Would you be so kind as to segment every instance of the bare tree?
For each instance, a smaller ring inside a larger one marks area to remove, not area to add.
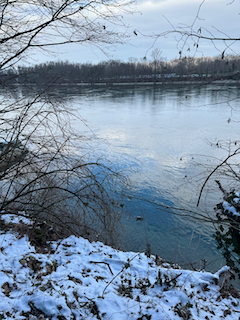
[[[164,17],[168,22],[171,28],[161,33],[155,33],[153,36],[156,42],[158,38],[174,35],[177,43],[177,48],[179,53],[179,57],[183,58],[189,55],[195,55],[199,52],[204,53],[204,49],[201,48],[202,41],[206,41],[211,43],[221,55],[223,59],[227,52],[233,54],[238,54],[232,48],[233,44],[240,41],[240,37],[227,34],[226,30],[220,30],[214,26],[210,29],[206,28],[202,22],[204,21],[204,17],[201,16],[201,10],[207,0],[203,0],[199,6],[191,24],[187,24],[184,22],[179,26],[175,26],[169,21],[167,17]],[[226,2],[226,6],[231,5],[236,1],[234,0],[232,1]],[[223,46],[223,49],[219,47],[220,42]]]
[[[152,50],[151,55],[154,71],[154,81],[156,81],[156,74],[159,73],[160,62],[163,61],[162,55],[162,51],[160,49],[156,48]]]
[[[122,14],[128,12],[131,1],[118,0],[88,1],[85,2],[72,0],[26,0],[16,1],[2,0],[0,3],[0,43],[1,47],[0,58],[0,69],[5,68],[25,58],[29,59],[30,53],[36,50],[45,50],[53,48],[57,45],[72,43],[77,43],[96,46],[101,50],[117,43],[121,43],[128,37],[127,28],[123,21]]]
[[[76,111],[65,107],[63,102],[52,100],[46,92],[52,88],[50,83],[42,90],[32,91],[30,95],[25,95],[13,80],[13,75],[9,72],[17,62],[29,60],[36,50],[45,51],[65,43],[77,43],[94,45],[104,50],[109,46],[125,41],[128,35],[121,14],[127,11],[131,2],[127,1],[90,1],[84,2],[69,0],[23,0],[19,1],[3,0],[0,4],[0,70],[4,70],[6,77],[0,89],[1,108],[0,109],[0,209],[2,214],[10,212],[20,215],[22,214],[42,220],[59,227],[62,233],[77,233],[93,239],[98,238],[112,244],[118,231],[119,209],[113,189],[119,195],[121,191],[121,184],[124,180],[112,167],[108,161],[97,156],[97,150],[92,150],[91,139],[71,128],[71,119],[76,115]]]

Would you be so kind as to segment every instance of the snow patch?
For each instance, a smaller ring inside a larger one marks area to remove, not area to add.
[[[223,298],[218,283],[218,278],[223,273],[229,271],[229,267],[224,267],[214,274],[203,271],[182,270],[166,263],[159,265],[155,256],[147,257],[144,253],[124,252],[116,250],[99,242],[91,243],[87,240],[80,237],[71,236],[66,239],[52,242],[51,247],[51,253],[37,253],[34,247],[30,245],[27,237],[16,234],[0,231],[0,318],[7,319],[41,319],[57,320],[62,319],[87,319],[106,320],[149,319],[153,320],[168,319],[180,320],[184,319],[237,319],[240,311],[239,299],[231,295]]]
[[[225,201],[224,200],[223,205],[224,210],[229,211],[227,212],[231,213],[236,216],[240,216],[240,214],[237,212],[235,207],[230,205],[228,202]]]

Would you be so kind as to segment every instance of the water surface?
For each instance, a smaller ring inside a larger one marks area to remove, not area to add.
[[[144,251],[149,242],[152,252],[168,260],[182,264],[197,263],[198,268],[202,263],[200,259],[208,259],[207,269],[214,270],[224,263],[217,248],[217,244],[212,236],[214,229],[212,225],[178,216],[155,207],[151,204],[134,198],[143,198],[152,201],[174,207],[189,208],[195,211],[199,210],[196,206],[198,195],[209,165],[214,167],[227,153],[218,146],[225,141],[234,141],[239,138],[238,124],[240,107],[239,102],[239,89],[236,85],[222,85],[174,86],[150,87],[122,87],[82,89],[78,88],[67,88],[65,94],[72,98],[71,104],[79,110],[81,115],[97,136],[106,140],[107,144],[100,141],[98,146],[107,157],[113,161],[116,167],[125,171],[132,181],[132,187],[129,193],[134,197],[123,209],[123,231],[118,245],[123,250]],[[214,217],[213,206],[221,200],[221,194],[216,191],[214,179],[207,187],[202,199],[200,209],[204,212]],[[137,216],[143,217],[143,221],[136,221]]]
[[[204,190],[199,209],[196,205],[202,183],[214,166],[228,154],[228,150],[224,150],[218,146],[225,146],[226,142],[239,140],[240,100],[240,91],[238,86],[224,83],[220,85],[151,86],[133,87],[84,88],[80,86],[63,86],[51,91],[52,98],[58,99],[77,110],[85,121],[73,121],[73,127],[85,134],[93,133],[99,138],[94,147],[95,152],[112,161],[112,165],[131,179],[131,187],[127,191],[130,198],[125,201],[123,208],[119,208],[122,212],[122,221],[123,229],[117,245],[121,250],[144,251],[150,243],[151,252],[160,256],[169,261],[179,263],[184,266],[194,265],[199,268],[204,265],[202,260],[207,259],[207,270],[215,270],[225,263],[218,250],[216,242],[213,237],[214,225],[180,215],[178,210],[166,210],[162,207],[151,204],[160,204],[171,207],[185,208],[214,217],[214,206],[221,201],[221,193],[217,190],[214,176]],[[142,217],[142,221],[137,220],[138,215]]]

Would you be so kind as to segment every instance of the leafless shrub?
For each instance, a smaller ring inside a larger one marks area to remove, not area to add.
[[[119,219],[118,206],[113,190],[117,191],[116,184],[124,183],[124,179],[111,168],[111,164],[104,159],[100,159],[97,155],[90,151],[89,146],[92,138],[88,140],[71,129],[69,118],[71,111],[50,101],[42,101],[41,94],[28,103],[23,99],[21,107],[19,104],[2,115],[4,127],[1,131],[1,138],[3,147],[0,156],[0,199],[1,203],[0,210],[6,212],[15,212],[24,211],[31,217],[45,220],[56,225],[63,226],[72,232],[84,235],[92,239],[100,239],[112,243],[117,232]]]
[[[98,238],[109,243],[113,242],[118,228],[117,223],[119,219],[118,209],[114,189],[117,193],[123,180],[112,168],[111,164],[97,155],[97,151],[91,147],[91,139],[83,136],[72,129],[70,123],[75,111],[66,108],[63,103],[52,99],[48,93],[52,88],[51,83],[44,84],[42,89],[27,95],[22,93],[14,76],[13,68],[17,62],[22,61],[29,62],[36,52],[42,52],[63,44],[77,43],[96,46],[103,51],[117,43],[121,43],[128,38],[127,26],[123,23],[122,12],[128,12],[131,1],[90,1],[85,2],[73,0],[49,1],[25,0],[23,1],[0,1],[0,73],[7,76],[1,81],[0,104],[0,208],[2,214],[10,212],[18,214],[22,211],[27,215],[54,225],[73,233],[77,233],[93,239]],[[52,79],[53,84],[57,79]]]

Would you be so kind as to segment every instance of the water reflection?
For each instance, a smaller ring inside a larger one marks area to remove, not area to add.
[[[165,205],[190,208],[197,211],[196,207],[199,185],[195,183],[203,169],[195,164],[202,161],[201,155],[209,155],[220,159],[223,155],[222,149],[209,145],[209,141],[215,142],[219,139],[234,139],[238,127],[236,123],[227,124],[231,110],[225,100],[232,100],[233,109],[240,110],[236,98],[239,91],[235,88],[230,90],[222,88],[219,95],[220,88],[201,86],[199,87],[166,87],[154,89],[150,87],[126,89],[122,88],[94,89],[75,97],[75,106],[78,106],[82,116],[87,119],[92,129],[101,137],[107,139],[109,145],[102,148],[109,158],[117,162],[117,167],[128,172],[133,183],[133,188],[129,192],[133,197],[127,204],[124,211],[122,237],[119,241],[119,248],[127,250],[145,250],[147,242],[151,245],[152,252],[158,254],[168,260],[184,264],[198,262],[198,267],[203,259],[208,259],[208,268],[212,270],[218,268],[223,263],[212,235],[214,231],[212,225],[191,220],[156,208],[147,202],[142,202],[139,198],[157,202]],[[211,196],[203,202],[202,210],[208,209],[210,215],[214,216],[213,207],[216,203],[215,193]],[[142,216],[144,221],[136,221],[136,216]]]
[[[218,140],[235,140],[238,129],[238,123],[228,122],[229,117],[239,118],[240,105],[239,100],[239,89],[235,86],[212,86],[200,85],[198,86],[185,86],[139,87],[85,88],[78,86],[63,86],[56,88],[49,93],[51,99],[61,100],[66,104],[77,109],[93,131],[101,138],[106,139],[108,143],[98,140],[98,153],[106,156],[117,168],[128,174],[132,182],[132,188],[128,191],[131,198],[125,204],[123,208],[123,231],[118,245],[121,249],[137,251],[144,251],[148,242],[151,246],[152,253],[156,253],[167,260],[184,264],[197,262],[200,268],[201,259],[208,259],[207,270],[213,270],[224,264],[213,238],[214,229],[212,225],[187,218],[179,215],[179,211],[165,210],[150,204],[154,202],[171,207],[187,208],[198,212],[196,205],[198,195],[202,181],[201,176],[207,165],[213,165],[226,154],[215,145]],[[209,215],[214,216],[213,208],[220,198],[220,194],[210,188],[207,198],[203,198],[201,210],[208,210]],[[87,129],[80,123],[74,122],[74,127],[87,133]],[[137,221],[136,216],[142,216],[144,221]],[[201,155],[208,155],[212,158],[208,159]],[[148,201],[141,201],[142,197]]]

